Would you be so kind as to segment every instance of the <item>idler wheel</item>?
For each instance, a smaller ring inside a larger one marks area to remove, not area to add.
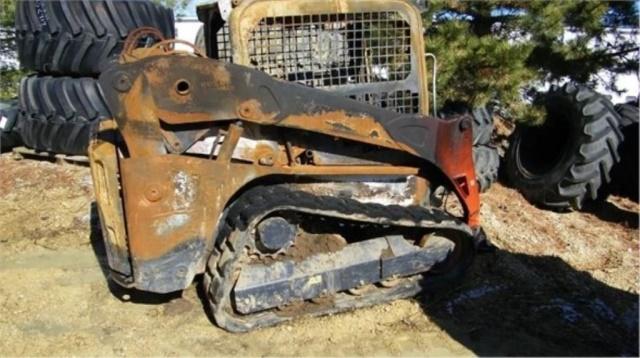
[[[283,218],[275,216],[266,219],[259,223],[257,227],[258,238],[257,245],[260,250],[266,253],[273,253],[281,250],[286,249],[292,245],[296,236],[296,227]]]

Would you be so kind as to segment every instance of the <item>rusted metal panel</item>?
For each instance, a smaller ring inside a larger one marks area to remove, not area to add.
[[[124,277],[128,277],[132,274],[126,230],[124,223],[124,214],[118,175],[119,170],[118,155],[116,144],[117,128],[114,120],[105,120],[100,122],[98,133],[90,143],[89,152],[90,165],[102,232],[110,268]]]
[[[379,177],[417,174],[417,169],[397,167],[346,167],[324,168],[311,166],[271,167],[248,164],[226,163],[187,156],[166,155],[160,156],[122,159],[120,175],[122,184],[130,251],[135,275],[135,282],[143,284],[145,289],[157,292],[167,292],[187,287],[195,275],[202,272],[217,226],[229,199],[248,183],[258,178],[271,175],[310,176],[324,175],[334,177],[372,176]],[[176,255],[190,257],[177,266]],[[166,277],[170,277],[173,281],[169,284]],[[162,286],[153,285],[152,280]],[[175,262],[171,266],[166,262]],[[160,278],[152,272],[157,272]]]

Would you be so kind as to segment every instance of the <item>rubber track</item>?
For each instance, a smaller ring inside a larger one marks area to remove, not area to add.
[[[548,95],[569,98],[575,107],[581,114],[581,129],[577,137],[577,147],[570,150],[569,156],[565,161],[567,168],[561,179],[556,181],[552,180],[550,175],[544,183],[545,187],[537,187],[529,183],[515,163],[514,157],[519,146],[510,145],[507,154],[507,174],[511,176],[511,181],[528,199],[534,203],[554,210],[563,211],[571,208],[580,209],[584,201],[588,199],[595,200],[599,198],[599,191],[604,184],[611,181],[610,173],[615,164],[620,161],[618,149],[623,140],[623,135],[618,126],[620,120],[611,103],[608,99],[585,86],[569,83],[559,88],[553,85]],[[521,133],[517,129],[511,140],[512,145]]]
[[[250,244],[240,238],[251,237],[245,231],[250,229],[250,224],[267,213],[290,208],[307,213],[369,223],[415,227],[430,227],[454,230],[465,235],[461,249],[463,253],[459,266],[453,271],[456,277],[461,276],[471,263],[473,256],[473,242],[470,229],[456,218],[439,210],[419,207],[386,206],[378,204],[366,204],[350,199],[314,195],[309,193],[289,190],[281,186],[259,187],[251,189],[238,198],[228,211],[225,217],[206,271],[204,282],[212,311],[217,324],[230,331],[243,332],[260,327],[269,326],[293,319],[291,316],[280,316],[269,312],[250,315],[239,315],[232,312],[231,293],[234,283],[232,278],[238,269],[237,265],[244,254],[244,248]],[[379,290],[373,295],[353,296],[338,293],[333,306],[306,313],[314,316],[334,313],[414,295],[421,290],[418,280],[419,274],[392,289]],[[452,277],[446,276],[446,280],[452,280]]]
[[[492,184],[497,181],[500,162],[500,159],[496,148],[490,147],[486,145],[477,145],[473,147],[473,157],[476,176],[481,192],[484,192],[489,189]]]
[[[37,150],[63,154],[78,155],[86,155],[90,136],[100,120],[111,116],[97,81],[92,78],[81,78],[38,76],[28,76],[21,81],[19,103],[21,117],[19,131],[26,146]]]
[[[72,1],[50,0],[19,0],[16,6],[16,36],[19,61],[24,68],[45,73],[84,76],[97,75],[104,69],[110,59],[120,53],[125,39],[132,30],[144,26],[156,27],[169,39],[175,36],[173,11],[155,4],[149,0],[118,0],[76,0]]]

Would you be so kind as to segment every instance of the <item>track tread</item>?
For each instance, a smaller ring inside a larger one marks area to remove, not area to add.
[[[383,224],[407,226],[407,220],[418,226],[424,225],[425,220],[435,223],[433,227],[445,227],[451,230],[458,230],[469,237],[463,244],[462,252],[466,253],[456,274],[461,276],[470,264],[473,257],[473,245],[470,229],[457,219],[439,210],[416,207],[384,206],[377,204],[366,204],[350,199],[314,195],[306,192],[290,190],[282,186],[254,187],[241,195],[228,210],[224,219],[225,225],[219,232],[214,246],[219,249],[220,255],[214,250],[214,256],[209,259],[204,280],[210,306],[217,324],[231,332],[245,332],[254,328],[270,326],[292,318],[260,314],[260,319],[253,319],[249,316],[242,316],[229,311],[233,309],[230,297],[235,275],[238,269],[236,265],[248,244],[240,233],[249,229],[249,224],[264,214],[285,207],[291,207],[297,210],[320,210],[325,215],[352,218],[352,215],[364,215],[371,219],[363,221]],[[363,306],[384,302],[385,298],[392,299],[410,296],[419,292],[419,285],[411,284],[392,289],[388,295],[382,298],[366,297],[355,299],[354,304],[336,303],[336,307],[312,313],[314,315],[334,313]],[[378,213],[371,216],[370,211]]]

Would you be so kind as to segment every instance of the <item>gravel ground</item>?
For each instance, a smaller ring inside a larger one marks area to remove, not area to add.
[[[131,295],[128,301],[123,299],[125,292],[109,284],[104,272],[105,258],[97,221],[91,213],[93,198],[89,168],[29,160],[15,161],[6,154],[0,156],[0,281],[4,283],[0,288],[0,356],[74,355],[78,356],[221,355],[534,355],[638,355],[638,309],[639,271],[638,204],[615,196],[580,213],[559,214],[538,209],[529,204],[515,191],[498,184],[482,196],[482,212],[485,229],[497,249],[492,253],[479,255],[465,280],[455,287],[440,292],[338,315],[318,318],[303,318],[292,323],[244,334],[230,334],[212,325],[204,311],[197,283],[181,294],[164,296],[152,295]]]

